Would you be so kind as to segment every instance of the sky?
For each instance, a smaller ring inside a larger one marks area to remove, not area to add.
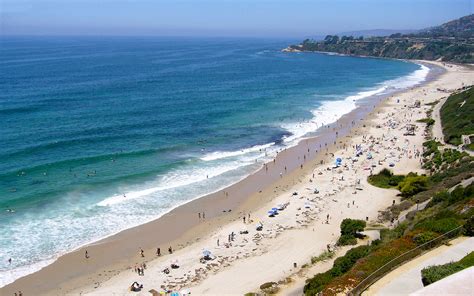
[[[261,37],[309,37],[351,31],[378,29],[419,29],[437,25],[456,18],[473,13],[474,0],[0,0],[0,35],[154,35],[177,36],[238,36]]]

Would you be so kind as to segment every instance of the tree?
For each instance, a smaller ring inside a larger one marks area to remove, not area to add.
[[[346,218],[341,222],[340,229],[341,235],[344,235],[357,236],[357,233],[363,231],[366,226],[366,222],[362,220],[352,219]]]

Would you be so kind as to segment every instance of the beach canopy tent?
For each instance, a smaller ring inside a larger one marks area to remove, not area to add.
[[[269,217],[275,217],[273,216],[278,215],[278,209],[276,208],[272,208],[272,209],[268,211]]]

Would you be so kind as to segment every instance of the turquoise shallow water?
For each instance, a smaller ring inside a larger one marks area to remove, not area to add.
[[[0,38],[0,164],[0,286],[53,260],[57,255],[94,240],[155,218],[177,205],[235,182],[257,168],[255,158],[265,159],[264,148],[269,156],[278,148],[294,144],[303,136],[315,131],[322,124],[331,122],[354,108],[357,100],[414,85],[426,77],[427,69],[415,64],[398,61],[313,54],[288,54],[278,51],[292,42],[279,40],[231,39],[80,37]],[[7,258],[14,258],[11,265],[7,263]]]

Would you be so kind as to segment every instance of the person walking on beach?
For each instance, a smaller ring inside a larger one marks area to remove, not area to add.
[[[171,245],[168,249],[169,253],[170,254],[174,253],[173,252]]]
[[[201,213],[199,211],[198,215],[199,221],[201,218]]]
[[[140,247],[140,253],[141,257],[145,257],[144,254],[143,248],[142,250]]]
[[[89,257],[88,252],[89,251],[85,250],[85,258],[88,259]]]
[[[158,247],[156,252],[157,256],[161,256],[161,251],[159,247]]]
[[[243,220],[244,225],[246,221],[246,217],[244,215]]]

